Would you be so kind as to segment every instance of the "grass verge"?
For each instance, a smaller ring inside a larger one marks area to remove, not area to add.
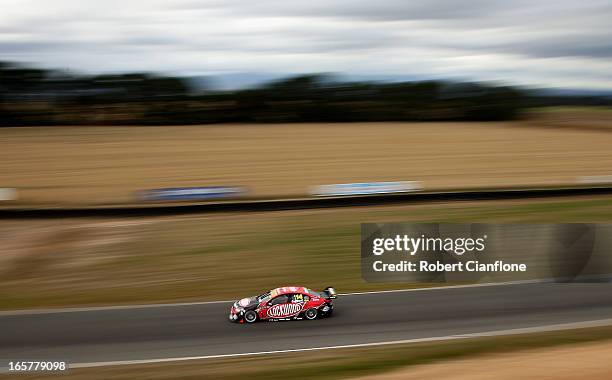
[[[423,284],[373,284],[362,281],[360,269],[360,223],[365,222],[571,222],[608,222],[612,220],[612,197],[590,199],[470,202],[461,203],[400,206],[388,206],[276,212],[219,214],[199,216],[117,219],[89,219],[0,221],[0,246],[4,247],[0,260],[0,309],[191,301],[233,299],[281,285],[300,284],[316,289],[331,285],[343,292],[415,287]]]

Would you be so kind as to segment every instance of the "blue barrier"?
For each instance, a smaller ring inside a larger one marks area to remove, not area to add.
[[[205,187],[166,188],[147,190],[139,192],[139,198],[148,201],[164,201],[187,200],[199,200],[222,199],[228,199],[241,197],[247,193],[247,189],[243,187],[229,186],[209,186]]]

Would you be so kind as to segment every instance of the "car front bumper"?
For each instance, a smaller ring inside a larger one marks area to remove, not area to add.
[[[237,309],[234,307],[232,307],[229,314],[229,317],[228,317],[231,322],[237,322],[242,318],[244,311],[241,309]]]

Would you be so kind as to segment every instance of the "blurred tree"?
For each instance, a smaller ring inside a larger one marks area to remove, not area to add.
[[[332,76],[324,74],[302,75],[272,82],[257,88],[228,92],[205,91],[197,93],[191,89],[189,79],[143,73],[111,74],[87,76],[49,70],[30,68],[8,62],[0,62],[0,125],[67,124],[188,124],[235,122],[326,122],[381,121],[486,120],[504,120],[519,117],[521,109],[534,105],[549,105],[561,102],[594,102],[593,97],[576,97],[572,98],[528,93],[516,88],[483,83],[464,83],[436,81],[393,83],[358,82],[341,82]],[[612,104],[612,98],[597,97],[598,104]]]

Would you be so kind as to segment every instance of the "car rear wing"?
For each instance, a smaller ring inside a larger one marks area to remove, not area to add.
[[[332,287],[326,287],[322,292],[323,296],[326,298],[333,299],[337,298],[337,294],[336,290]]]

